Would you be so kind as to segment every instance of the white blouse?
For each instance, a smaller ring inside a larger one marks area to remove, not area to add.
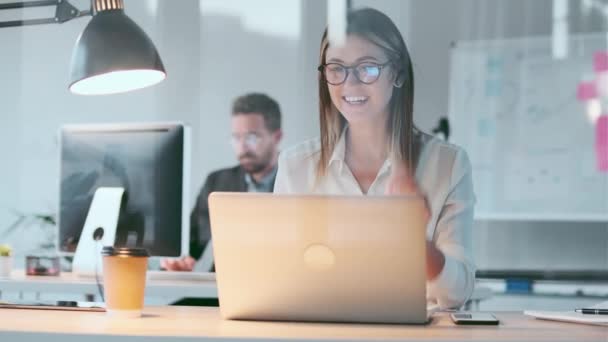
[[[425,139],[415,176],[420,190],[427,196],[431,212],[431,217],[427,227],[427,240],[432,240],[445,256],[445,264],[443,269],[433,281],[427,282],[427,299],[438,304],[442,309],[461,307],[470,297],[474,289],[475,269],[471,254],[471,236],[475,198],[473,188],[470,162],[465,151],[458,147],[433,137],[424,135]],[[274,189],[274,193],[299,194],[309,193],[335,195],[363,195],[360,187],[345,161],[345,133],[343,133],[335,148],[328,165],[326,176],[317,182],[316,169],[320,156],[320,139],[314,139],[304,142],[281,153],[279,158],[277,175]],[[368,195],[384,195],[391,168],[391,161],[387,159],[384,163],[368,191]]]

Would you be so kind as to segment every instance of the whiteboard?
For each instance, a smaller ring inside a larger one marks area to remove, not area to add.
[[[467,150],[472,163],[475,192],[477,197],[476,219],[523,220],[608,221],[608,174],[597,171],[595,151],[595,128],[586,115],[584,104],[575,99],[578,82],[593,76],[593,52],[607,49],[606,34],[569,37],[569,55],[562,59],[553,59],[551,37],[541,37],[492,41],[456,42],[452,48],[450,57],[449,112],[453,141]]]

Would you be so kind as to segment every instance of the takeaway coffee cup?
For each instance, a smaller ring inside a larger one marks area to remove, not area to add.
[[[143,307],[147,267],[149,254],[146,249],[141,248],[115,247],[107,246],[102,249],[103,265],[103,274],[104,294],[107,313],[111,316],[126,318],[140,317]]]

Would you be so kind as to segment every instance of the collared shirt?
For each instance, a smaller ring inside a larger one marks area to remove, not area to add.
[[[247,185],[247,192],[272,192],[274,183],[275,177],[277,173],[277,165],[267,175],[262,178],[260,182],[256,182],[250,174],[248,173],[245,174],[245,181]]]
[[[471,296],[474,287],[475,267],[472,260],[471,237],[475,199],[472,182],[471,165],[465,151],[459,147],[423,134],[423,145],[415,175],[418,186],[427,197],[431,212],[431,217],[427,226],[427,240],[432,241],[445,256],[445,264],[439,275],[431,281],[427,282],[427,299],[440,305],[441,308],[458,308]],[[328,163],[327,174],[317,181],[317,164],[320,158],[320,139],[309,140],[281,153],[274,193],[302,194],[307,193],[342,195],[364,195],[360,187],[345,161],[346,142],[343,132]],[[387,158],[366,194],[370,195],[384,195],[391,170],[391,163]]]

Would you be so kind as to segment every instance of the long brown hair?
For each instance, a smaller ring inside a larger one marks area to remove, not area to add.
[[[389,117],[387,121],[387,134],[389,138],[390,158],[396,161],[404,161],[412,171],[415,169],[419,152],[419,145],[416,138],[418,130],[413,123],[414,77],[410,56],[406,45],[398,29],[388,16],[377,10],[369,8],[364,8],[348,12],[347,18],[347,34],[353,34],[368,40],[382,49],[389,59],[396,75],[395,84],[389,104]],[[331,101],[328,87],[322,72],[318,72],[321,155],[317,168],[317,173],[320,178],[326,174],[327,166],[335,147],[346,124],[345,119]],[[323,35],[320,48],[320,64],[323,65],[326,61],[326,54],[329,43],[326,29]]]

